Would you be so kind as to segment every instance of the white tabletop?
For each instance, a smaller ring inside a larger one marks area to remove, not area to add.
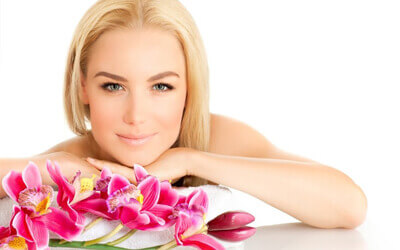
[[[256,234],[244,241],[244,249],[255,249],[268,249],[303,250],[324,249],[359,250],[363,250],[367,249],[367,244],[362,234],[358,230],[344,229],[322,229],[311,227],[302,223],[286,223],[276,225],[257,227]]]

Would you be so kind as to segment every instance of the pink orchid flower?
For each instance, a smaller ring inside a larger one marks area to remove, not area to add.
[[[15,231],[17,235],[22,237],[28,241],[36,244],[37,248],[42,249],[47,249],[49,234],[48,229],[62,237],[69,240],[80,234],[83,228],[78,226],[61,210],[50,206],[53,198],[53,190],[51,186],[43,185],[38,167],[31,160],[22,173],[11,170],[2,180],[3,189],[14,201],[18,202],[19,206],[14,206],[14,211],[10,229]]]
[[[179,204],[174,207],[173,215],[169,217],[172,219],[175,218],[176,220],[174,237],[178,245],[191,246],[197,247],[201,249],[226,249],[221,244],[211,237],[201,233],[207,231],[207,227],[205,223],[206,214],[208,210],[208,198],[206,193],[203,189],[199,188],[190,193],[184,200],[181,198]]]
[[[136,229],[146,231],[158,231],[163,230],[173,225],[175,221],[168,218],[172,213],[173,206],[178,202],[178,194],[176,190],[173,190],[169,182],[165,181],[160,182],[156,177],[149,175],[145,169],[136,163],[134,166],[136,179],[139,186],[131,184],[128,179],[118,174],[114,174],[111,179],[108,188],[108,196],[107,201],[109,212],[114,212],[118,210],[119,218],[124,225],[132,229]]]
[[[10,226],[8,227],[0,227],[0,249],[4,249],[8,250],[15,249],[35,249],[37,245],[33,242],[27,241],[24,237],[18,236],[16,230],[12,226],[13,221],[15,216],[14,212],[10,221]]]
[[[35,244],[25,240],[26,239],[22,237],[15,234],[10,234],[9,228],[5,228],[3,227],[1,228],[0,229],[0,249],[8,250],[19,249],[27,250],[28,249],[34,249],[36,248]]]
[[[79,225],[84,225],[85,221],[84,213],[88,212],[110,220],[116,219],[116,215],[108,212],[106,202],[101,193],[96,192],[95,188],[98,183],[105,180],[111,173],[109,169],[103,170],[100,179],[95,176],[88,178],[82,178],[79,170],[74,177],[71,184],[66,177],[62,175],[60,168],[56,160],[53,166],[49,160],[47,162],[47,169],[52,179],[58,186],[57,202],[60,206],[62,208],[67,211],[72,219]]]

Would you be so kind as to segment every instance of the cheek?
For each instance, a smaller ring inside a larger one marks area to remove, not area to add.
[[[109,130],[118,119],[116,118],[120,115],[116,112],[117,110],[115,106],[116,105],[111,105],[105,100],[103,100],[100,98],[95,101],[91,103],[90,107],[91,119],[91,125],[93,130],[98,130],[105,131]]]
[[[184,99],[182,103],[181,98],[176,98],[163,102],[163,105],[152,107],[154,108],[153,113],[157,119],[161,130],[165,133],[173,135],[179,133],[184,105]]]

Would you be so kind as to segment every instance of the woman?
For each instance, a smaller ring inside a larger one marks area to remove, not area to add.
[[[63,142],[29,159],[4,159],[0,161],[2,178],[10,169],[22,170],[30,159],[42,168],[43,183],[53,184],[44,168],[46,159],[57,160],[63,168],[62,172],[69,178],[78,170],[87,173],[98,173],[106,165],[114,172],[122,174],[135,183],[132,167],[135,162],[144,166],[150,174],[157,176],[161,180],[169,180],[176,186],[196,186],[208,183],[225,185],[248,193],[285,212],[303,222],[319,228],[355,228],[364,221],[367,208],[366,198],[362,190],[348,176],[332,167],[288,153],[276,147],[263,136],[245,123],[218,114],[210,114],[208,92],[208,68],[206,55],[199,32],[191,16],[178,0],[122,0],[110,1],[100,0],[87,11],[78,25],[69,51],[65,75],[64,102],[68,124],[77,137]],[[95,158],[95,162],[90,162],[87,157]]]

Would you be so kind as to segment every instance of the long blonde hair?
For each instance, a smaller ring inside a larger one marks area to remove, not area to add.
[[[68,124],[71,130],[77,135],[87,135],[90,131],[85,124],[90,121],[90,111],[89,106],[82,103],[79,94],[81,90],[80,72],[86,77],[89,50],[92,45],[104,32],[114,29],[138,29],[148,26],[159,28],[174,34],[181,43],[186,59],[187,81],[187,94],[186,105],[181,124],[181,130],[177,139],[172,147],[188,147],[203,151],[208,151],[210,132],[209,91],[209,75],[208,64],[204,47],[199,31],[191,15],[178,0],[99,0],[87,10],[77,26],[69,49],[65,73],[64,90],[64,107]],[[183,186],[197,186],[208,182],[203,179],[192,176],[186,176],[183,181]]]

